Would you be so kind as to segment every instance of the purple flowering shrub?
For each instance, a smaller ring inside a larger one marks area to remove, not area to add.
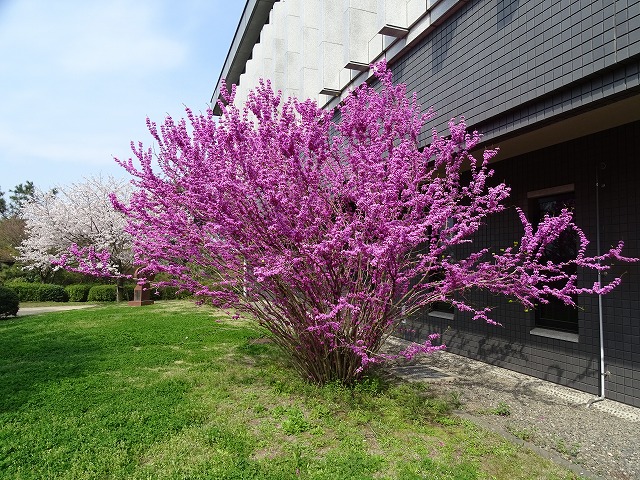
[[[235,87],[221,104],[222,118],[215,119],[211,110],[197,116],[187,109],[187,119],[176,122],[168,116],[162,126],[146,121],[157,146],[155,151],[131,145],[137,161],[118,161],[133,177],[137,188],[127,205],[113,198],[114,206],[127,216],[136,263],[169,280],[162,282],[209,299],[212,303],[252,317],[271,332],[274,341],[291,356],[297,369],[315,383],[337,380],[350,383],[358,379],[367,368],[390,357],[380,353],[381,343],[405,317],[435,302],[446,302],[482,321],[493,323],[489,308],[468,302],[466,296],[473,288],[506,295],[529,307],[554,297],[572,306],[577,293],[607,293],[621,281],[617,278],[605,285],[578,286],[576,276],[566,273],[568,263],[591,269],[607,270],[606,260],[621,259],[622,243],[600,257],[585,256],[587,241],[566,209],[556,218],[544,218],[536,230],[520,211],[524,234],[516,246],[497,251],[483,249],[460,258],[451,254],[453,247],[470,243],[487,216],[503,211],[509,188],[503,183],[489,184],[493,173],[488,163],[498,152],[486,149],[479,160],[469,153],[479,144],[480,134],[467,132],[464,119],[450,121],[448,137],[434,132],[431,144],[420,151],[417,136],[432,113],[422,114],[414,96],[407,98],[405,85],[394,85],[385,64],[373,66],[382,87],[377,91],[365,84],[355,89],[335,112],[321,110],[313,101],[281,100],[266,81],[259,84],[242,109],[233,103]],[[565,264],[552,264],[543,259],[544,250],[567,228],[576,231],[580,241],[577,257]],[[407,357],[442,349],[434,334],[422,345],[415,344],[399,355]]]

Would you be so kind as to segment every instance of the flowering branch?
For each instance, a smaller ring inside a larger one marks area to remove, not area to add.
[[[132,144],[135,160],[118,161],[133,177],[137,189],[127,203],[113,199],[114,206],[127,217],[135,258],[150,273],[165,273],[170,284],[209,298],[212,303],[250,315],[271,332],[275,342],[288,352],[300,371],[314,381],[354,381],[371,365],[387,359],[378,352],[383,341],[406,316],[435,302],[448,302],[477,319],[492,323],[490,308],[475,306],[465,298],[472,288],[506,295],[528,306],[554,297],[573,305],[572,294],[606,293],[620,282],[618,278],[605,285],[577,287],[577,276],[566,273],[566,264],[553,265],[545,261],[542,253],[567,228],[578,233],[581,248],[571,263],[587,269],[605,270],[607,260],[632,260],[621,257],[621,245],[598,257],[586,257],[586,239],[565,210],[557,218],[545,218],[535,230],[519,211],[525,233],[518,246],[497,254],[485,248],[460,258],[459,246],[469,247],[488,216],[504,211],[509,189],[504,183],[492,183],[493,171],[488,167],[497,150],[485,150],[479,160],[470,153],[481,142],[479,133],[467,132],[464,118],[450,121],[448,137],[433,131],[431,144],[421,151],[417,137],[433,113],[422,113],[414,95],[407,98],[405,85],[394,85],[384,62],[372,67],[381,85],[379,91],[365,84],[356,88],[336,111],[323,111],[313,101],[283,100],[262,80],[242,109],[234,104],[234,87],[220,104],[222,118],[215,119],[211,110],[197,116],[187,108],[187,118],[177,122],[168,116],[160,127],[148,119],[147,125],[157,145],[157,152]],[[411,347],[402,356],[443,349],[432,336],[424,345]]]

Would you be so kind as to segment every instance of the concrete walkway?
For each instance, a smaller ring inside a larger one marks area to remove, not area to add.
[[[393,362],[386,367],[391,374],[407,381],[430,383],[434,392],[454,397],[462,403],[458,415],[488,429],[496,432],[513,442],[527,447],[574,471],[580,478],[616,480],[640,479],[640,409],[608,399],[589,405],[596,397],[587,393],[447,352],[438,352],[431,355],[420,356],[410,362]],[[391,336],[386,345],[386,350],[391,352],[406,348],[408,342]]]
[[[82,309],[97,306],[93,304],[87,304],[85,305],[66,305],[54,306],[32,307],[20,307],[17,316],[21,316],[34,315],[44,313],[61,311]]]

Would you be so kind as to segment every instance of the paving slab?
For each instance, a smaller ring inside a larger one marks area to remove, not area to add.
[[[608,399],[595,402],[596,396],[567,387],[444,351],[418,357],[409,363],[398,360],[388,364],[386,369],[390,374],[408,381],[426,382],[432,385],[434,391],[443,394],[455,394],[462,402],[460,416],[498,433],[510,440],[530,448],[572,469],[580,478],[625,480],[640,479],[640,409]],[[390,354],[407,347],[410,343],[392,336],[383,347]],[[498,415],[500,410],[506,415]]]

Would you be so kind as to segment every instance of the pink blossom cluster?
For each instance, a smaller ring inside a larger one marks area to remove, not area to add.
[[[117,277],[121,275],[112,264],[111,259],[112,256],[110,250],[96,250],[95,245],[80,247],[74,243],[68,247],[67,252],[63,253],[56,259],[52,260],[52,265],[61,267],[71,271],[75,271],[101,277]]]
[[[487,217],[502,211],[510,189],[503,183],[493,182],[489,162],[498,152],[486,149],[478,160],[470,152],[479,145],[480,134],[467,132],[464,117],[450,122],[447,137],[434,131],[430,145],[420,150],[418,136],[433,112],[422,113],[415,96],[407,97],[405,85],[394,85],[384,62],[372,67],[380,83],[379,90],[364,84],[353,90],[336,111],[323,111],[313,101],[283,100],[262,80],[242,109],[234,104],[235,86],[220,105],[222,116],[217,120],[211,110],[198,115],[187,109],[187,118],[176,122],[168,116],[162,126],[146,120],[157,149],[131,144],[136,160],[118,161],[134,178],[135,192],[127,204],[112,198],[116,208],[128,217],[135,261],[150,274],[163,273],[168,283],[212,300],[213,304],[253,316],[272,333],[275,342],[290,353],[297,368],[315,382],[356,380],[370,365],[387,359],[379,353],[382,342],[408,316],[435,302],[447,302],[479,319],[492,323],[490,309],[466,300],[472,288],[504,294],[528,306],[554,297],[573,305],[572,294],[609,292],[620,280],[578,288],[576,275],[567,274],[565,266],[544,262],[543,251],[565,229],[574,229],[580,237],[579,254],[569,262],[585,268],[607,270],[606,260],[622,260],[621,244],[600,257],[585,256],[587,241],[566,210],[558,218],[545,218],[535,230],[520,211],[525,234],[518,246],[499,251],[484,249],[461,257],[452,253],[456,246],[469,244]],[[399,353],[406,357],[442,349],[434,335],[423,344]]]

